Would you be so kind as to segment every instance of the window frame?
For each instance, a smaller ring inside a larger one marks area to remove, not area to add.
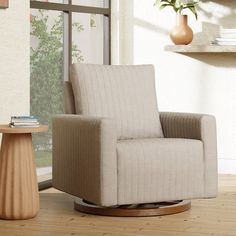
[[[63,24],[64,29],[63,30],[63,51],[64,55],[63,68],[63,80],[66,81],[69,79],[69,68],[72,63],[72,13],[82,13],[103,15],[104,17],[103,24],[104,28],[103,37],[104,38],[103,43],[103,64],[111,64],[111,0],[104,0],[104,7],[95,7],[91,6],[79,5],[72,4],[72,0],[63,0],[63,3],[57,3],[41,1],[30,0],[30,9],[36,9],[51,10],[60,11],[64,13]],[[50,179],[45,181],[39,182],[39,191],[52,187],[52,180]]]

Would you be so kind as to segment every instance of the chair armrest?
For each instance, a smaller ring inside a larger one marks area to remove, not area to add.
[[[99,205],[106,206],[117,204],[117,172],[116,149],[116,141],[117,143],[115,123],[112,120],[107,118],[89,117],[78,115],[58,115],[53,118],[53,138],[53,186],[61,190]]]
[[[214,137],[216,136],[216,124],[215,117],[211,115],[199,114],[188,113],[166,112],[160,112],[160,118],[164,135],[164,137],[169,138],[185,138],[202,140],[207,136],[205,135],[210,135]]]
[[[216,195],[217,191],[217,145],[216,122],[215,117],[211,115],[197,114],[186,113],[164,112],[160,112],[160,118],[165,139],[166,138],[182,138],[202,140],[203,144],[204,151],[205,171],[205,192],[206,196],[212,197]]]

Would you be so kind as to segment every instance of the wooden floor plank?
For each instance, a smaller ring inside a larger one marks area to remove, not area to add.
[[[41,207],[40,211],[37,217],[31,220],[17,221],[10,221],[0,220],[0,235],[9,236],[7,235],[26,236],[62,235],[103,236],[160,236],[236,236],[236,176],[220,176],[219,183],[219,195],[216,199],[192,200],[192,207],[190,211],[174,215],[157,217],[142,217],[136,218],[108,217],[88,215],[73,210],[73,197],[53,189],[47,190],[40,193]]]

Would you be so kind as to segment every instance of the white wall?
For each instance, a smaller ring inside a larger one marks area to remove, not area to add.
[[[30,38],[29,31],[29,1],[10,0],[10,7],[7,9],[0,9],[0,123],[8,123],[11,115],[29,114],[29,91],[30,85],[29,78],[30,72],[29,63],[29,42]]]
[[[171,44],[168,34],[170,30],[175,24],[175,14],[170,9],[166,9],[160,12],[152,5],[154,1],[138,0],[118,0],[113,2],[113,63],[118,64],[135,64],[150,63],[155,64],[156,70],[156,80],[159,109],[167,111],[177,111],[203,113],[207,113],[215,115],[217,120],[218,134],[218,149],[219,169],[220,173],[232,173],[236,174],[236,59],[236,55],[230,54],[193,54],[188,56],[174,53],[166,52],[163,49],[164,45]],[[214,1],[207,1],[200,4],[199,16],[199,20],[195,21],[194,17],[189,12],[190,24],[195,32],[194,44],[207,44],[212,40],[219,30],[219,26],[226,28],[236,28],[236,2],[229,0],[222,1],[218,0]],[[126,9],[119,13],[119,9]],[[115,32],[117,29],[119,33]]]
[[[217,118],[218,132],[218,147],[219,169],[221,173],[236,173],[236,56],[232,54],[207,54],[187,56],[173,53],[164,52],[163,46],[171,43],[168,36],[168,32],[175,22],[175,15],[170,9],[159,12],[153,6],[153,2],[144,0],[112,0],[113,8],[113,63],[130,64],[150,63],[155,64],[157,85],[158,101],[160,110],[198,112],[214,114]],[[29,114],[29,44],[29,1],[10,0],[10,8],[4,10],[0,9],[0,123],[8,123],[11,115]],[[229,0],[205,1],[200,5],[202,9],[197,23],[190,15],[190,23],[196,34],[194,43],[208,43],[217,33],[219,25],[226,28],[236,28],[236,2]]]

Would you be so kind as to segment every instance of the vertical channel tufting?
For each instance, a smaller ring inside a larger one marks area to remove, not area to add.
[[[65,114],[74,114],[76,113],[75,109],[75,105],[74,96],[71,84],[69,81],[65,81],[63,85],[64,95],[64,110]]]
[[[116,133],[115,124],[111,119],[103,118],[90,118],[77,115],[65,116],[61,115],[54,118],[53,123],[53,186],[64,191],[74,195],[79,196],[91,202],[101,205],[113,205],[117,204],[117,183],[116,148]]]
[[[213,197],[217,194],[216,137],[215,119],[211,116],[182,113],[160,113],[162,128],[160,123],[155,92],[154,70],[152,66],[105,66],[80,64],[72,66],[71,75],[71,80],[75,97],[76,112],[83,116],[58,116],[53,122],[53,185],[57,188],[100,205],[107,206],[118,204],[124,204],[206,197]],[[163,132],[166,139],[160,139],[156,137],[163,137]]]
[[[164,135],[165,138],[180,138],[195,139],[203,141],[204,151],[204,158],[203,162],[204,166],[204,187],[205,185],[204,196],[207,197],[212,197],[216,196],[217,192],[217,152],[216,129],[216,122],[214,117],[210,115],[184,113],[183,113],[161,112],[160,117]]]
[[[141,139],[125,140],[119,141],[117,145],[118,170],[118,204],[130,204],[172,200],[197,198],[204,196],[204,191],[203,144],[200,140],[182,139]],[[181,165],[177,164],[179,160],[181,160]]]
[[[155,90],[155,76],[153,66],[149,65],[131,66],[109,66],[101,65],[79,64],[73,64],[71,71],[71,81],[75,97],[75,101],[77,114],[83,114],[81,115],[115,118],[117,129],[117,135],[119,139],[155,137],[163,137],[157,106]]]

